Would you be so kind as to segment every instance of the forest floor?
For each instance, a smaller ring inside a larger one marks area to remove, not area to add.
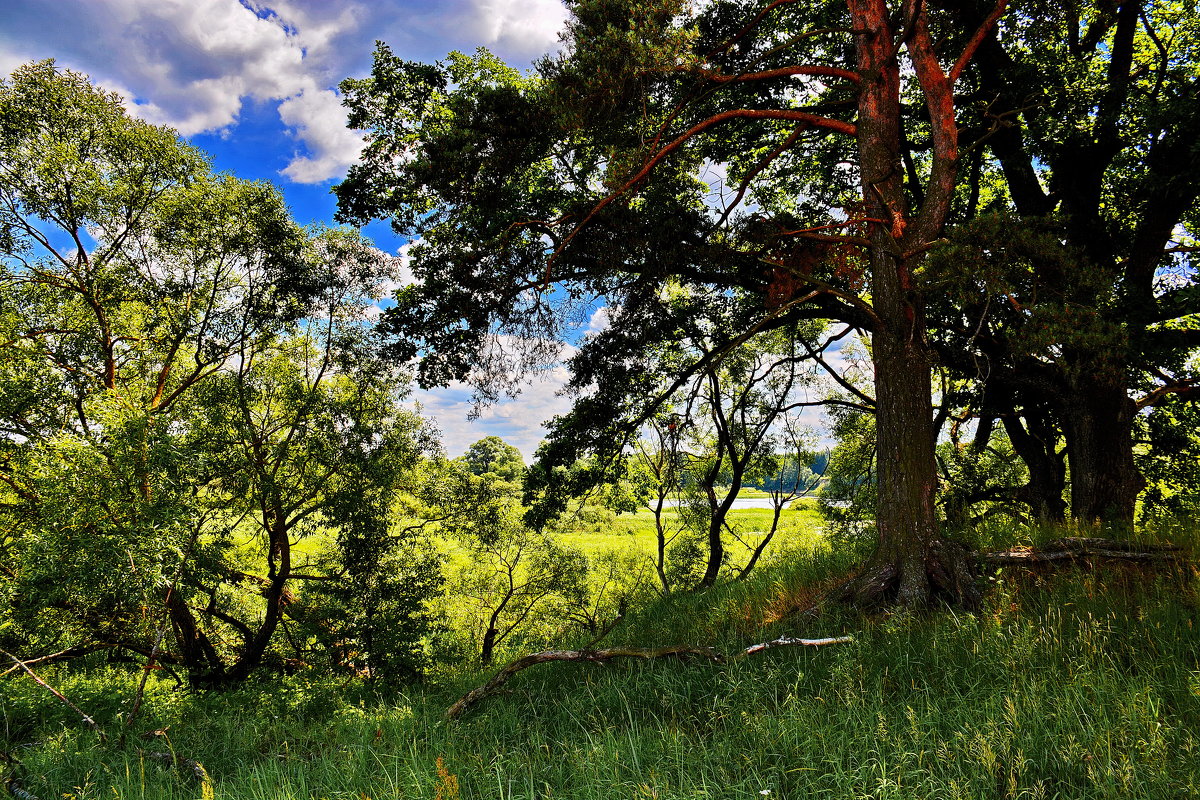
[[[446,708],[492,673],[467,666],[440,670],[423,683],[393,688],[315,674],[268,676],[235,691],[209,694],[176,689],[169,677],[154,672],[141,713],[124,745],[118,740],[137,684],[129,669],[46,670],[45,677],[110,733],[106,741],[83,727],[69,709],[31,681],[12,676],[0,681],[0,748],[20,765],[2,766],[37,798],[191,798],[343,800],[490,798],[1179,798],[1200,796],[1200,627],[1197,623],[1198,581],[1193,559],[1168,569],[1083,563],[1071,566],[1011,567],[991,575],[981,611],[865,614],[831,602],[806,610],[851,567],[845,559],[818,546],[794,549],[749,577],[703,593],[676,595],[633,610],[599,647],[687,644],[731,654],[776,636],[853,636],[853,642],[822,647],[784,647],[743,658],[545,664],[526,670],[454,723],[444,718]],[[195,776],[196,761],[206,769],[206,781]]]

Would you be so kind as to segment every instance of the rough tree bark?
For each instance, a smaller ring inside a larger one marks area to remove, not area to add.
[[[971,607],[979,600],[965,548],[941,539],[934,504],[936,484],[931,378],[932,352],[925,335],[925,305],[911,275],[922,251],[942,232],[954,191],[958,157],[953,87],[957,77],[1003,9],[1002,1],[947,73],[938,62],[923,3],[909,0],[903,4],[903,30],[895,30],[886,0],[848,0],[856,41],[857,70],[861,78],[858,106],[857,137],[864,205],[871,224],[868,256],[874,312],[877,318],[871,341],[875,375],[878,478],[877,549],[861,575],[847,586],[846,594],[861,603],[893,601],[906,605],[922,605],[939,596]],[[900,97],[902,47],[907,48],[931,119],[932,161],[920,208],[910,215],[907,205],[901,159],[904,117]]]
[[[1137,497],[1145,486],[1145,480],[1136,467],[1133,457],[1133,427],[1137,411],[1136,404],[1129,396],[1124,377],[1122,373],[1105,380],[1086,376],[1076,381],[1062,399],[1064,412],[1062,420],[1071,475],[1071,510],[1073,518],[1087,522],[1103,521],[1133,524]]]

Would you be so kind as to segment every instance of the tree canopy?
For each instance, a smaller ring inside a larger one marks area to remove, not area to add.
[[[421,354],[420,376],[426,383],[473,377],[485,395],[503,383],[508,367],[531,368],[549,358],[580,307],[601,297],[614,312],[610,331],[585,342],[572,361],[576,388],[587,393],[574,412],[596,428],[612,420],[642,421],[668,393],[646,391],[653,377],[641,353],[673,336],[694,310],[673,299],[672,286],[694,287],[698,303],[717,298],[730,306],[728,326],[706,356],[679,366],[674,379],[681,382],[758,334],[805,319],[840,319],[872,332],[880,453],[879,558],[860,588],[864,596],[892,593],[923,603],[933,589],[957,597],[967,591],[962,560],[940,543],[933,503],[935,483],[930,380],[923,297],[913,276],[923,254],[940,236],[955,196],[958,155],[955,85],[1003,10],[1003,3],[964,26],[950,24],[920,3],[827,4],[720,2],[692,10],[686,3],[571,2],[564,54],[540,63],[536,76],[523,78],[486,55],[450,57],[442,66],[404,63],[381,44],[371,78],[343,83],[354,125],[369,130],[364,159],[337,190],[343,219],[391,218],[397,230],[421,238],[414,252],[418,283],[402,291],[383,325],[399,358]],[[706,203],[709,187],[697,176],[705,164],[724,170],[733,189],[720,202]],[[930,137],[921,168],[906,173],[901,164],[904,136]],[[915,71],[916,103],[906,105],[901,94],[901,53]],[[506,345],[513,361],[497,365]]]
[[[239,681],[261,663],[286,613],[297,626],[339,598],[329,591],[309,604],[298,601],[297,581],[371,580],[403,542],[392,534],[392,503],[405,474],[432,444],[421,420],[398,405],[407,382],[400,371],[379,360],[362,312],[397,263],[348,230],[304,230],[295,224],[275,188],[213,173],[207,159],[167,130],[130,118],[115,96],[95,88],[86,77],[42,61],[20,68],[0,84],[0,474],[5,633],[37,649],[125,648],[183,666],[197,685]],[[422,592],[432,591],[426,561],[415,551],[392,572],[413,574],[408,600],[398,592],[392,623],[421,619]],[[336,551],[296,563],[291,547],[317,529],[337,532]],[[374,664],[412,661],[411,643],[373,651]],[[249,542],[260,546],[262,574],[236,550]],[[173,632],[174,647],[153,645],[155,629]],[[338,636],[368,635],[350,616]]]

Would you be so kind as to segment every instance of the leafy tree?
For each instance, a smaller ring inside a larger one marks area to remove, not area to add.
[[[20,68],[0,84],[0,316],[3,452],[0,467],[9,494],[7,507],[15,611],[51,608],[63,633],[122,644],[145,603],[161,603],[182,562],[200,546],[192,521],[197,516],[180,455],[180,419],[188,392],[223,368],[226,361],[296,312],[296,288],[304,282],[303,237],[273,189],[210,174],[207,162],[168,131],[128,118],[116,97],[90,86],[86,77],[40,62]]]
[[[684,463],[681,450],[682,422],[678,415],[664,413],[661,417],[649,420],[646,425],[646,434],[636,442],[632,455],[626,462],[626,470],[640,486],[644,487],[649,507],[654,516],[656,550],[654,563],[660,589],[665,594],[672,590],[673,582],[668,575],[668,554],[670,549],[686,530],[686,525],[680,524],[678,514],[673,522],[669,510],[681,504]]]
[[[274,341],[240,353],[235,367],[214,376],[197,391],[186,448],[199,462],[194,478],[203,501],[224,524],[206,531],[208,542],[232,547],[256,542],[264,555],[264,575],[252,575],[226,562],[216,567],[212,582],[199,580],[205,614],[231,628],[242,641],[231,660],[212,647],[202,647],[203,663],[188,663],[191,670],[203,669],[205,682],[237,682],[257,666],[295,603],[292,586],[303,581],[351,584],[342,588],[343,608],[361,613],[353,635],[343,623],[336,626],[345,649],[349,638],[359,643],[359,671],[387,672],[386,663],[413,663],[416,634],[398,649],[381,650],[376,640],[385,636],[376,617],[384,604],[402,602],[412,619],[391,621],[410,630],[422,619],[421,604],[436,585],[430,554],[422,554],[417,544],[393,529],[393,506],[408,474],[434,442],[419,417],[398,407],[403,378],[375,359],[361,313],[382,280],[394,272],[395,263],[351,231],[319,231],[309,246],[321,290],[307,305],[302,321]],[[294,564],[293,549],[298,541],[314,535],[336,536],[337,552],[333,563]],[[176,626],[194,626],[198,642],[215,636],[188,616],[186,592],[172,609]],[[264,601],[260,610],[235,591],[238,586],[253,586]],[[397,565],[390,555],[401,548],[412,558],[407,565]],[[359,592],[354,604],[346,604],[350,590]],[[377,603],[367,606],[368,590],[373,590]],[[399,572],[385,577],[385,564]]]
[[[1140,418],[1139,467],[1148,480],[1148,487],[1141,500],[1140,510],[1141,518],[1162,525],[1193,520],[1200,506],[1200,406],[1177,398],[1170,398],[1154,407],[1150,414]]]
[[[577,607],[586,593],[588,560],[580,551],[559,544],[552,535],[525,526],[518,487],[489,472],[477,476],[465,460],[441,463],[436,469],[437,477],[424,491],[427,504],[424,516],[431,520],[461,548],[465,557],[458,559],[452,554],[445,613],[468,632],[481,664],[490,664],[498,647],[513,639],[530,634],[530,629],[560,627],[568,608]]]
[[[724,540],[727,532],[735,534],[728,522],[728,514],[744,483],[773,468],[778,432],[785,427],[790,413],[812,404],[798,397],[800,390],[812,381],[809,355],[797,342],[815,336],[812,331],[781,330],[761,335],[719,360],[709,358],[712,344],[701,327],[691,327],[673,349],[690,346],[701,350],[710,363],[687,390],[679,405],[683,411],[680,418],[694,450],[684,453],[686,473],[692,478],[692,490],[701,502],[692,505],[704,529],[706,565],[697,588],[713,586],[726,560]],[[752,550],[750,559],[738,574],[745,575],[754,567],[774,533],[774,526],[770,534]],[[776,523],[782,507],[777,506]]]
[[[294,224],[275,189],[212,174],[206,160],[170,132],[129,118],[115,97],[92,87],[86,77],[40,62],[19,69],[0,85],[0,225],[4,232],[0,284],[0,477],[4,487],[4,612],[22,649],[79,652],[81,648],[120,647],[184,666],[197,685],[239,681],[263,661],[294,599],[294,574],[330,581],[370,577],[389,553],[388,514],[398,479],[427,444],[417,420],[396,406],[401,377],[377,360],[361,314],[366,295],[395,265],[355,235],[344,231],[305,232]],[[291,549],[296,539],[317,530],[338,536],[343,551],[336,563],[293,567]]]
[[[1063,485],[1052,429],[1062,434],[1070,470],[1070,511],[1077,519],[1131,522],[1143,480],[1135,462],[1133,437],[1139,412],[1172,397],[1195,397],[1196,376],[1188,356],[1200,343],[1194,256],[1200,197],[1200,87],[1194,69],[1200,55],[1200,16],[1179,3],[1140,0],[1047,6],[1041,3],[1017,3],[1001,35],[983,41],[968,85],[983,101],[963,122],[975,144],[968,179],[960,197],[968,221],[931,266],[931,296],[943,296],[954,306],[938,312],[943,361],[965,376],[984,375],[980,413],[984,419],[1002,416],[1010,440],[1030,468],[1031,501],[1052,517],[1061,515]],[[946,11],[962,19],[966,5]]]
[[[805,465],[817,460],[811,445],[812,433],[800,428],[793,419],[784,419],[782,431],[773,438],[774,451],[761,460],[759,467],[761,474],[760,481],[771,498],[772,518],[770,526],[758,543],[752,547],[746,545],[751,552],[750,558],[738,573],[738,579],[742,581],[752,571],[778,532],[783,511],[795,500],[816,488],[820,482],[820,477]]]
[[[896,13],[882,0],[832,4],[717,2],[694,12],[679,1],[581,0],[572,3],[564,56],[540,64],[538,79],[524,79],[487,57],[452,56],[445,66],[407,64],[381,46],[371,78],[344,83],[353,125],[370,131],[363,161],[337,190],[345,219],[391,217],[398,230],[423,237],[414,266],[422,282],[402,292],[382,328],[397,337],[396,356],[423,354],[420,376],[427,384],[472,375],[485,378],[484,395],[498,390],[497,347],[508,343],[516,367],[534,368],[556,353],[551,345],[582,306],[602,295],[616,311],[614,335],[597,337],[571,362],[578,389],[606,372],[607,384],[576,405],[577,428],[619,418],[654,378],[634,355],[673,335],[684,308],[660,301],[671,281],[733,298],[737,306],[715,351],[724,354],[758,332],[806,318],[838,318],[872,330],[880,454],[879,548],[854,591],[863,601],[889,597],[922,604],[935,592],[971,601],[966,555],[940,538],[934,509],[935,477],[928,345],[924,333],[924,302],[913,278],[922,255],[939,236],[954,197],[958,151],[954,87],[1002,6],[967,25],[943,26],[922,3],[903,3]],[[737,188],[721,209],[710,212],[696,174],[705,161],[723,166]],[[902,129],[911,121],[933,143],[922,164],[907,173],[902,167]],[[901,101],[902,52],[906,54],[922,97],[911,113]],[[562,437],[547,452],[555,464],[573,463],[579,451]],[[852,168],[819,172],[807,168],[833,152]],[[699,373],[704,362],[681,365],[680,383]],[[757,208],[740,204],[751,192]],[[858,289],[870,279],[870,298]]]
[[[869,525],[877,505],[876,424],[874,416],[860,409],[841,407],[832,411],[832,435],[837,443],[832,452],[825,473],[826,483],[820,494],[819,507],[828,522],[826,533],[837,545],[865,553],[873,544]]]
[[[492,475],[500,480],[512,483],[519,483],[524,475],[525,467],[523,458],[519,450],[496,436],[488,436],[472,444],[463,457],[471,473],[479,476]]]

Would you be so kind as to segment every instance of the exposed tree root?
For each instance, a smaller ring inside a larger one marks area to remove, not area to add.
[[[722,663],[729,660],[711,647],[695,647],[687,644],[656,648],[618,647],[596,650],[589,649],[575,650],[548,650],[528,655],[514,661],[502,669],[483,685],[471,690],[451,706],[444,715],[449,719],[455,720],[477,703],[499,691],[500,687],[517,673],[538,664],[563,661],[574,662],[603,662],[619,658],[656,659],[666,657],[699,657],[715,663]],[[783,637],[767,642],[750,646],[734,656],[733,660],[767,650],[785,646],[819,646],[853,641],[851,636],[822,639],[804,639]]]
[[[928,545],[924,558],[911,558],[904,561],[876,559],[861,572],[833,592],[834,598],[865,608],[876,608],[889,605],[920,607],[936,602],[945,602],[972,610],[978,607],[981,597],[974,572],[974,563],[967,548],[953,541],[939,540]]]

